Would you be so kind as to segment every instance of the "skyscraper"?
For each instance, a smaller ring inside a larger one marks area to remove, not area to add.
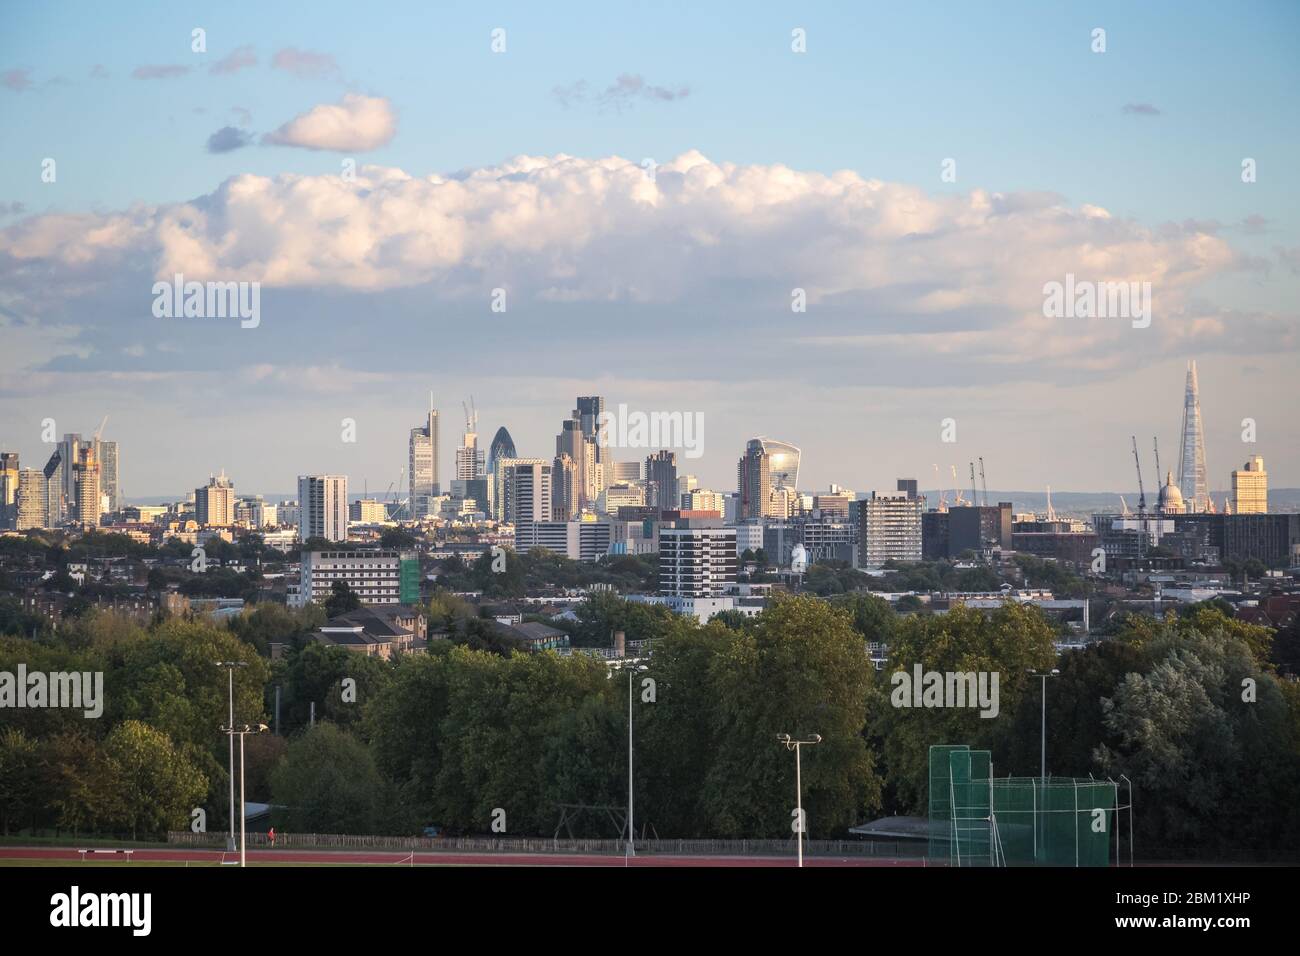
[[[771,487],[797,489],[802,451],[791,443],[762,437],[753,440],[760,442],[767,456]]]
[[[12,452],[0,452],[0,528],[9,529],[15,526],[20,475],[19,454]]]
[[[97,440],[95,449],[101,472],[101,494],[106,498],[106,505],[109,511],[119,511],[124,503],[121,497],[119,478],[119,442]]]
[[[313,537],[323,538],[331,541],[346,541],[348,530],[347,490],[347,476],[324,475],[320,476],[298,476],[298,492],[300,512],[299,523],[299,540],[304,542]]]
[[[584,413],[579,409],[574,409],[571,418],[562,422],[562,428],[556,439],[555,459],[567,456],[573,461],[575,469],[574,483],[578,491],[578,509],[592,509],[603,485],[600,479],[600,466],[595,432],[588,436],[583,427]]]
[[[680,498],[678,491],[676,454],[670,451],[662,450],[646,459],[646,477],[647,503],[657,508],[660,512],[680,509]]]
[[[745,454],[738,463],[738,494],[736,519],[740,521],[763,518],[768,514],[771,488],[770,462],[762,440],[755,438],[747,443]]]
[[[411,430],[409,442],[409,506],[411,517],[417,519],[428,515],[430,508],[430,499],[437,496],[440,490],[438,482],[438,412],[433,406],[433,397],[430,393],[430,407],[426,423]]]
[[[502,520],[514,524],[548,521],[552,520],[552,465],[539,459],[500,459],[497,466],[502,472]]]
[[[1196,364],[1194,360],[1189,362],[1186,381],[1179,469],[1179,486],[1188,511],[1202,512],[1209,509],[1209,500],[1203,431]]]
[[[47,511],[47,481],[42,471],[37,469],[22,469],[19,474],[18,495],[16,507],[17,514],[15,526],[18,531],[46,527]]]
[[[76,521],[83,528],[91,529],[99,527],[102,508],[100,485],[100,471],[93,444],[84,444],[79,447],[79,459],[74,469],[76,496]]]

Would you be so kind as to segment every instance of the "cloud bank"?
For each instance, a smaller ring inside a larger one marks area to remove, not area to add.
[[[351,93],[344,96],[340,104],[321,104],[296,117],[262,138],[264,143],[310,149],[346,152],[363,152],[387,145],[396,133],[396,116],[388,100],[381,97],[370,97]]]

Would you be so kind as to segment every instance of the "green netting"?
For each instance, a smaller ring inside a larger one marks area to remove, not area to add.
[[[1119,811],[1118,788],[1114,782],[1071,778],[993,777],[989,751],[971,751],[967,746],[931,746],[929,756],[930,862],[962,866],[1030,865],[1106,866],[1111,862]]]

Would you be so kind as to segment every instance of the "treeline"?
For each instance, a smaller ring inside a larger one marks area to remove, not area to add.
[[[227,626],[174,620],[147,629],[95,613],[46,639],[0,638],[0,669],[104,670],[107,705],[99,721],[66,711],[0,711],[0,816],[7,828],[46,827],[152,834],[189,825],[191,808],[206,808],[210,831],[225,825],[226,675],[211,662],[243,658],[253,665],[236,673],[236,723],[275,722],[277,687],[281,734],[249,737],[248,799],[275,804],[275,825],[293,831],[411,834],[432,823],[455,833],[553,834],[563,805],[625,806],[629,692],[634,719],[637,830],[662,837],[777,838],[791,834],[795,762],[776,734],[823,738],[803,751],[803,795],[811,836],[842,838],[849,827],[884,814],[925,814],[929,746],[957,742],[991,750],[996,774],[1037,775],[1042,684],[1030,670],[1060,669],[1047,683],[1047,763],[1053,775],[1132,780],[1138,854],[1266,855],[1300,850],[1300,695],[1297,683],[1276,676],[1280,660],[1296,652],[1297,636],[1236,622],[1216,607],[1198,606],[1163,618],[1131,617],[1107,640],[1057,658],[1054,625],[1030,605],[900,617],[881,598],[860,592],[830,599],[785,596],[753,620],[730,615],[702,627],[687,618],[659,615],[610,594],[594,598],[577,611],[584,639],[597,640],[612,626],[658,641],[643,670],[611,671],[603,660],[474,645],[471,620],[449,594],[434,596],[430,618],[463,622],[455,641],[436,640],[428,653],[387,662],[316,644],[309,637],[321,614],[263,607]],[[917,664],[926,670],[999,673],[997,717],[983,718],[977,708],[894,707],[891,674]],[[605,810],[581,812],[574,833],[616,836]],[[864,652],[864,641],[888,643],[889,662],[877,672]],[[286,644],[282,659],[265,661],[270,643]]]

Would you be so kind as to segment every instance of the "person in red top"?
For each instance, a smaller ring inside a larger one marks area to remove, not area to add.
[[[273,826],[268,833],[268,838],[272,849],[275,845],[276,835],[275,831]]]

